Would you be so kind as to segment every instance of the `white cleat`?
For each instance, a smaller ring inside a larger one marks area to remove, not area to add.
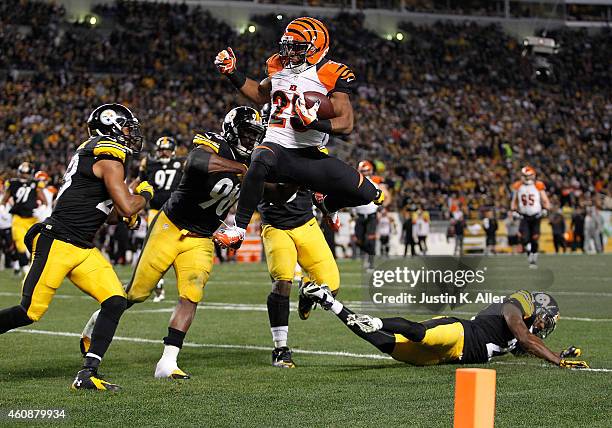
[[[161,379],[161,378],[178,379],[176,380],[190,379],[189,375],[179,368],[176,361],[165,358],[162,357],[159,361],[156,366],[155,373],[155,378]]]
[[[363,314],[350,314],[347,318],[347,326],[352,326],[357,325],[361,331],[365,333],[372,333],[381,329],[382,329],[383,325],[382,320],[378,318]]]
[[[165,300],[165,291],[164,289],[160,289],[162,290],[153,298],[153,302],[156,303],[163,302],[161,301]]]

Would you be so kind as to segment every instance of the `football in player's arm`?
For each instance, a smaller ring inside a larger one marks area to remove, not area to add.
[[[266,62],[266,78],[259,82],[248,78],[238,70],[236,56],[231,48],[219,52],[215,60],[216,67],[246,97],[260,105],[270,102],[273,107],[263,143],[255,148],[249,170],[246,174],[236,213],[236,226],[225,228],[215,234],[216,241],[222,246],[238,248],[244,239],[246,228],[263,194],[264,181],[297,183],[311,190],[327,196],[316,204],[327,215],[332,215],[342,207],[357,206],[374,201],[380,205],[384,198],[384,194],[370,182],[364,179],[355,169],[338,159],[317,150],[324,144],[330,134],[348,134],[353,130],[354,116],[350,98],[355,81],[355,74],[345,65],[326,58],[330,43],[329,31],[321,21],[307,16],[290,21],[281,39],[279,53],[272,55]],[[313,91],[328,97],[336,115],[330,119],[319,118],[320,100],[307,107],[304,93]]]
[[[145,301],[149,297],[159,280],[171,266],[175,269],[179,299],[169,323],[168,334],[163,340],[165,346],[163,354],[156,367],[155,377],[163,378],[186,379],[190,376],[178,367],[177,359],[185,337],[194,319],[197,306],[203,297],[203,291],[212,269],[214,256],[214,245],[211,237],[237,199],[240,188],[240,180],[247,169],[248,155],[263,132],[262,120],[253,108],[239,107],[228,112],[223,128],[223,135],[208,132],[196,135],[193,139],[194,147],[186,159],[182,177],[178,186],[156,216],[151,225],[132,278],[127,287],[128,306]],[[92,333],[91,327],[95,322],[98,313],[94,313],[85,327],[81,341],[82,352],[87,352]],[[238,130],[235,135],[228,129],[230,125]],[[252,136],[251,131],[257,128],[260,133]]]
[[[561,367],[570,368],[589,368],[588,364],[584,361],[569,359],[581,355],[580,350],[572,346],[557,354],[547,348],[542,339],[548,336],[555,328],[560,313],[556,301],[548,293],[521,290],[511,295],[501,303],[491,304],[470,320],[453,317],[438,317],[421,322],[414,322],[401,317],[389,318],[379,318],[363,314],[356,314],[339,302],[327,288],[315,283],[311,283],[301,289],[301,293],[332,312],[356,334],[396,360],[419,366],[442,364],[470,364],[487,363],[490,359],[519,349]]]
[[[63,279],[67,277],[81,290],[95,298],[101,305],[100,314],[92,329],[91,344],[84,360],[83,369],[79,371],[72,385],[72,389],[117,390],[118,386],[105,381],[98,376],[97,369],[112,340],[120,318],[127,305],[126,294],[111,265],[93,244],[94,236],[101,225],[108,219],[112,209],[118,216],[129,219],[143,209],[153,195],[153,188],[146,182],[141,183],[132,195],[125,182],[127,160],[132,153],[139,152],[142,146],[142,138],[139,122],[129,109],[119,104],[105,104],[93,110],[87,122],[90,138],[78,147],[66,171],[56,204],[50,217],[30,228],[24,241],[34,255],[30,269],[23,282],[21,304],[0,311],[0,333],[31,324],[44,315]]]

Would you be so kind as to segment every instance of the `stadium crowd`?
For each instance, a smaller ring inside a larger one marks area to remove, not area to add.
[[[325,19],[333,38],[329,57],[347,63],[359,77],[354,100],[357,122],[353,134],[344,141],[334,138],[331,150],[356,163],[361,159],[372,159],[394,194],[394,209],[418,206],[448,218],[451,207],[459,203],[467,211],[480,214],[484,207],[505,209],[509,206],[510,186],[525,163],[533,165],[547,185],[555,207],[611,203],[610,156],[612,117],[612,56],[612,38],[609,31],[598,34],[564,30],[553,35],[564,48],[554,60],[557,81],[547,86],[533,82],[520,44],[496,26],[442,23],[421,27],[403,23],[404,41],[384,39],[364,28],[362,15],[340,14],[336,19]],[[202,9],[179,4],[122,2],[95,8],[103,23],[99,28],[66,22],[62,7],[23,0],[8,0],[0,4],[0,163],[10,168],[27,159],[48,172],[57,184],[76,145],[86,138],[85,119],[93,106],[114,100],[129,105],[140,118],[149,145],[161,135],[174,135],[185,151],[195,130],[219,130],[222,115],[236,104],[246,102],[216,73],[212,60],[218,50],[231,45],[238,55],[238,67],[253,77],[262,77],[265,59],[277,50],[278,37],[287,21],[274,15],[253,17],[257,32],[240,34]]]

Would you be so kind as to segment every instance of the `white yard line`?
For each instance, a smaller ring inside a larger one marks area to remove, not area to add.
[[[339,351],[331,351],[305,350],[293,347],[292,351],[299,354],[314,355],[319,355],[377,360],[393,360],[389,356],[378,354],[364,354]],[[184,347],[226,349],[251,350],[263,351],[270,352],[270,346],[241,345],[225,344],[204,344],[187,342],[183,344]],[[29,329],[18,329],[10,331],[13,333],[24,333],[55,336],[66,337],[81,337],[80,333],[62,332],[41,330]],[[115,336],[113,340],[140,343],[161,345],[161,340],[157,340],[134,337],[129,337]],[[545,364],[533,364],[526,362],[515,362],[495,361],[490,364],[505,365],[519,365],[537,367],[553,367]],[[588,369],[576,369],[576,371],[607,372],[612,372],[612,369],[602,368],[590,368]]]

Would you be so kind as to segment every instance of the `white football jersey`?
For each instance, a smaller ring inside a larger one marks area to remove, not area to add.
[[[528,184],[518,181],[513,186],[515,193],[516,191],[518,206],[518,210],[520,214],[531,216],[540,214],[542,210],[542,206],[540,192],[541,190],[545,190],[545,186],[543,182],[539,181],[535,181],[534,183]]]
[[[42,189],[45,200],[45,204],[39,206],[33,210],[33,214],[38,220],[43,221],[51,215],[52,211],[54,194],[46,187]]]
[[[299,73],[283,67],[277,53],[267,60],[267,74],[271,81],[271,103],[272,109],[265,136],[264,141],[275,143],[287,148],[298,148],[323,146],[327,141],[327,134],[316,130],[306,129],[299,118],[295,113],[295,106],[300,94],[310,91],[318,92],[329,96],[334,92],[342,92],[351,93],[355,77],[351,70],[344,65],[330,60],[326,60]]]

